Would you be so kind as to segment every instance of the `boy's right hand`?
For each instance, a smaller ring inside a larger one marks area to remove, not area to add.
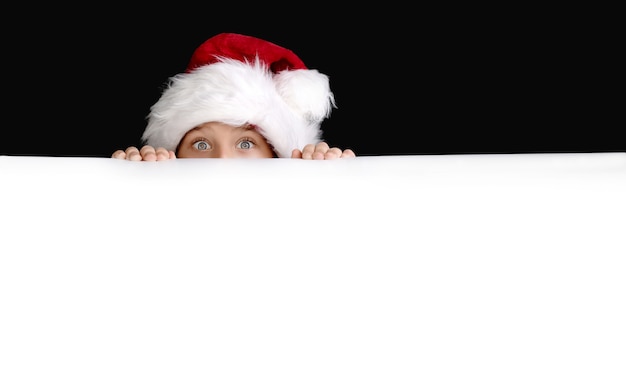
[[[153,146],[146,145],[139,149],[134,146],[129,147],[124,150],[117,150],[112,154],[111,158],[128,160],[135,161],[158,161],[176,159],[175,151],[169,151],[164,148],[160,147],[155,149]]]

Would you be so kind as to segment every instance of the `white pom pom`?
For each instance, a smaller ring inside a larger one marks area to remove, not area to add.
[[[320,123],[330,115],[333,107],[336,107],[334,96],[330,89],[329,80],[327,76],[315,70],[307,70],[301,69],[280,72],[274,76],[275,81],[278,92],[289,106],[298,114],[302,116],[311,123]]]

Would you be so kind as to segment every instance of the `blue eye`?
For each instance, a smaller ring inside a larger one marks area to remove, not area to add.
[[[243,140],[238,143],[238,148],[243,149],[252,149],[255,145],[252,141],[248,140]]]
[[[205,141],[198,141],[194,143],[193,146],[196,150],[205,151],[203,150],[208,150],[210,147],[210,145]]]

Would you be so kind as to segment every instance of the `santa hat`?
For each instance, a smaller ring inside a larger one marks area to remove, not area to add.
[[[321,122],[330,115],[335,104],[334,97],[330,89],[328,77],[316,70],[308,69],[300,58],[289,50],[264,40],[240,34],[222,33],[207,40],[195,50],[185,72],[172,77],[160,98],[150,109],[147,126],[142,137],[145,144],[175,150],[186,133],[193,128],[207,122],[221,122],[233,126],[254,125],[272,146],[278,157],[290,157],[293,149],[301,149],[307,144],[314,144],[321,141]]]

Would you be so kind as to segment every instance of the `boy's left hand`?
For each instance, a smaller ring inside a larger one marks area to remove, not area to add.
[[[316,144],[308,144],[301,150],[297,149],[293,149],[291,158],[310,160],[330,160],[340,158],[351,158],[356,156],[354,152],[350,149],[342,150],[336,147],[330,148],[326,142],[320,142]]]

